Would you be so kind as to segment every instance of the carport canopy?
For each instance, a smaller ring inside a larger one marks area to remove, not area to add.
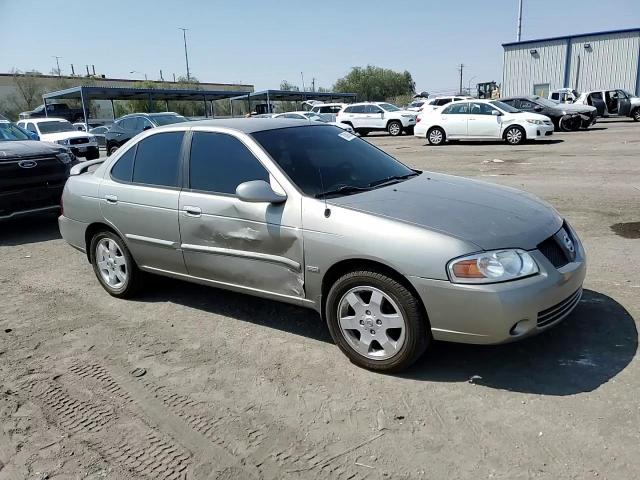
[[[310,100],[314,100],[332,103],[330,102],[352,103],[356,101],[356,93],[326,92],[301,91],[279,90],[269,89],[242,95],[232,98],[232,100],[249,100],[250,111],[252,102],[264,101],[269,105],[273,101],[291,101],[300,102]]]
[[[187,89],[167,89],[145,88],[85,86],[77,86],[66,89],[47,93],[42,96],[46,111],[47,101],[55,100],[70,99],[80,100],[82,107],[85,124],[87,122],[89,109],[87,104],[91,100],[107,100],[111,101],[113,115],[115,120],[114,100],[147,100],[151,106],[153,101],[203,101],[205,106],[205,116],[209,117],[207,103],[223,99],[242,98],[247,99],[251,91],[235,90],[209,90]]]

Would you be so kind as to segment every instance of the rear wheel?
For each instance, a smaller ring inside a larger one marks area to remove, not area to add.
[[[402,124],[398,121],[393,120],[395,121],[390,121],[387,126],[387,130],[390,135],[393,136],[398,136],[402,134]]]
[[[511,126],[505,131],[504,138],[508,144],[513,145],[519,145],[523,143],[526,139],[526,135],[524,131],[521,127],[517,126]]]
[[[354,131],[358,134],[363,137],[368,135],[370,130],[358,129]]]
[[[636,108],[632,113],[631,117],[632,117],[634,121],[639,122],[640,122],[640,108]]]
[[[444,142],[446,137],[443,129],[439,127],[432,127],[427,134],[427,139],[430,144],[435,146],[442,145]]]
[[[101,231],[92,238],[90,248],[91,262],[95,273],[102,286],[110,295],[120,298],[128,298],[134,295],[139,286],[140,273],[124,241],[117,235],[110,231]]]
[[[353,363],[367,369],[390,372],[405,369],[417,360],[424,352],[430,343],[431,337],[428,322],[416,297],[401,283],[385,274],[377,271],[365,270],[347,273],[337,280],[328,293],[326,307],[326,316],[331,335],[338,346]]]
[[[118,148],[117,146],[113,146],[111,147],[110,147],[108,151],[109,153],[109,155],[114,155]]]

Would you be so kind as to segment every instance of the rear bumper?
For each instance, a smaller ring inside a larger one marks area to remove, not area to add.
[[[22,216],[54,212],[59,210],[64,185],[46,186],[21,190],[0,194],[0,220],[5,220]]]
[[[65,241],[75,248],[84,252],[86,252],[85,235],[88,224],[86,223],[77,221],[61,215],[58,219],[58,223],[61,235]]]

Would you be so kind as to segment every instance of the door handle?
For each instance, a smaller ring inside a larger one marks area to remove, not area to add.
[[[115,195],[105,195],[104,198],[105,199],[107,203],[116,204],[118,201],[118,197]]]
[[[201,215],[201,208],[196,206],[184,206],[183,209],[187,216],[200,217]]]

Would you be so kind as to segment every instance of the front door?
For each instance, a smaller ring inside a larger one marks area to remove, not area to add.
[[[622,116],[629,116],[631,109],[631,102],[627,94],[622,90],[617,90],[618,106],[618,114]]]
[[[370,104],[365,106],[366,125],[369,128],[384,129],[386,125],[386,121],[384,117],[384,110],[380,107],[374,104]]]
[[[470,113],[468,117],[467,135],[471,137],[496,138],[500,138],[501,128],[501,117],[499,116],[492,115],[492,111],[496,110],[489,104],[472,102],[470,104]]]
[[[445,129],[447,137],[452,138],[467,137],[467,128],[469,113],[469,103],[456,103],[445,107],[440,115],[441,123]]]
[[[274,189],[281,189],[249,148],[237,137],[225,133],[193,132],[189,165],[188,187],[181,193],[179,205],[180,214],[181,245],[189,275],[227,285],[233,285],[287,296],[304,297],[303,255],[300,206],[292,198],[281,204],[243,202],[235,194],[237,186],[245,181],[262,180],[270,183]]]
[[[124,236],[128,246],[138,266],[178,273],[186,273],[183,257],[180,248],[180,237],[178,219],[178,208],[181,180],[181,154],[184,132],[164,132],[146,137],[122,154],[107,174],[100,187],[100,203],[103,217]]]

